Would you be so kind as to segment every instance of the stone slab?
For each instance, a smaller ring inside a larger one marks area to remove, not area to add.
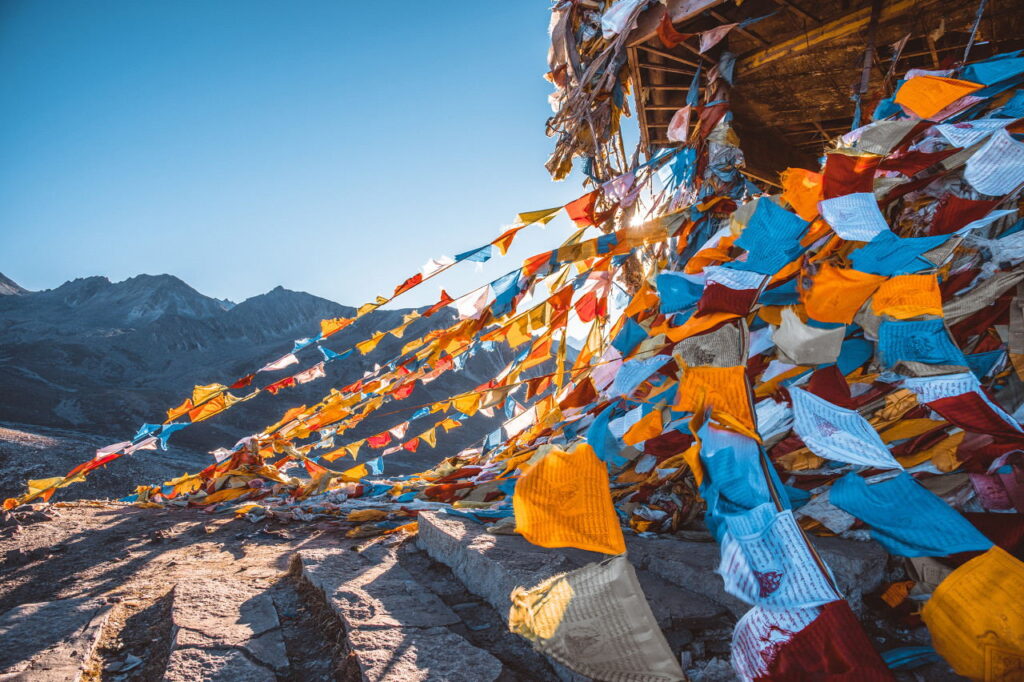
[[[362,678],[368,682],[403,682],[410,680],[429,682],[493,682],[503,673],[503,664],[488,652],[475,646],[446,626],[460,624],[460,618],[436,595],[421,585],[399,564],[394,553],[376,552],[372,562],[355,552],[343,549],[300,550],[297,555],[302,578],[323,594],[327,603],[344,625],[349,648],[359,666]]]
[[[38,682],[76,682],[81,678],[83,666],[93,654],[111,611],[109,606],[96,599],[82,598],[71,598],[49,602],[26,604],[11,609],[0,615],[0,680],[8,681],[19,680]]]
[[[276,610],[268,593],[239,583],[206,579],[196,579],[175,585],[172,612],[174,631],[172,650],[164,680],[176,682],[205,679],[274,680],[277,673],[286,671],[290,666]]]
[[[556,574],[572,570],[603,559],[605,555],[573,549],[549,549],[532,545],[519,535],[491,535],[481,526],[471,521],[439,513],[420,513],[417,541],[433,558],[449,566],[470,591],[484,598],[500,613],[507,614],[511,605],[509,596],[515,587],[531,587]],[[664,630],[672,627],[701,628],[723,625],[727,610],[720,604],[692,590],[669,584],[658,575],[637,566],[637,574],[659,626]]]
[[[323,592],[328,602],[338,615],[347,629],[370,627],[434,627],[452,625],[459,622],[460,618],[433,593],[426,590],[389,554],[385,553],[376,556],[378,561],[370,562],[355,551],[340,549],[320,549],[299,551],[303,577]]]
[[[206,649],[184,648],[172,650],[165,672],[164,680],[179,682],[276,682],[278,678],[272,671],[260,664],[251,660],[238,649]]]
[[[697,592],[728,608],[737,618],[750,609],[749,605],[725,592],[722,578],[715,572],[720,562],[720,547],[714,542],[687,542],[671,538],[639,538],[634,536],[627,538],[627,546],[630,556],[638,566],[658,575],[674,584]],[[878,587],[883,579],[888,555],[878,543],[851,540],[835,537],[811,537],[811,542],[825,563],[832,571],[839,587],[855,612],[860,614],[863,606],[862,595]]]
[[[351,631],[348,635],[349,643],[360,665],[364,678],[370,682],[475,682],[496,680],[502,672],[502,663],[489,653],[471,645],[463,638],[443,627],[414,628],[385,628],[369,630],[361,629]]]

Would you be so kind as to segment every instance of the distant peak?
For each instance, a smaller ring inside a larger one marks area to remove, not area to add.
[[[20,295],[30,293],[28,290],[22,287],[12,280],[1,273],[0,274],[0,295]]]

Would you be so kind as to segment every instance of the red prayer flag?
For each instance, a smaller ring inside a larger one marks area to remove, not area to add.
[[[423,317],[430,317],[441,309],[454,301],[454,299],[442,288],[440,300],[430,308],[423,314]]]
[[[249,374],[237,380],[237,381],[230,385],[230,389],[239,389],[248,387],[252,382],[256,374]]]
[[[669,11],[666,9],[658,26],[657,30],[657,34],[661,42],[666,48],[671,49],[675,48],[681,43],[690,38],[693,34],[686,34],[678,32],[675,28],[669,15]]]
[[[294,386],[296,382],[294,377],[286,377],[265,387],[266,390],[274,394],[283,389],[289,387]]]
[[[380,448],[388,445],[391,441],[391,437],[390,432],[386,431],[370,437],[366,439],[366,442],[369,447],[376,448]]]
[[[878,156],[855,156],[836,152],[827,154],[827,158],[823,175],[823,198],[828,199],[855,193],[872,193],[875,172],[882,157]]]
[[[398,286],[395,291],[392,297],[393,298],[411,289],[423,281],[423,276],[421,273],[417,273]]]
[[[402,448],[407,451],[412,452],[416,452],[419,446],[420,440],[419,436],[409,440],[402,444]]]
[[[401,400],[410,396],[413,391],[415,386],[415,382],[409,382],[396,387],[391,393],[392,397],[397,400]]]
[[[598,193],[597,189],[565,205],[565,209],[569,217],[580,227],[592,226],[596,225],[595,205]]]

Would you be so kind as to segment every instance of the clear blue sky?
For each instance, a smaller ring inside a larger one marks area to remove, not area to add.
[[[558,205],[582,193],[577,179],[552,184],[543,166],[553,142],[544,135],[550,85],[541,77],[546,68],[548,0],[501,2],[400,2],[220,0],[23,1],[0,4],[0,271],[29,289],[51,288],[78,276],[105,275],[116,281],[141,273],[177,275],[205,294],[239,300],[281,285],[353,305],[387,292],[431,257],[456,252],[490,241],[519,211]],[[562,218],[543,231],[534,227],[508,259],[496,259],[480,274],[468,263],[442,283],[455,295],[509,269],[524,255],[553,246],[571,232]],[[437,298],[433,281],[398,302],[421,305]]]

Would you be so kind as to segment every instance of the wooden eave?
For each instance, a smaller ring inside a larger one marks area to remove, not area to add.
[[[770,178],[787,166],[815,167],[824,141],[851,129],[855,104],[852,96],[861,81],[873,0],[818,2],[811,0],[747,0],[739,6],[724,0],[669,0],[666,6],[658,3],[641,15],[628,40],[629,69],[633,79],[642,145],[649,154],[664,146],[675,146],[665,138],[671,116],[684,104],[696,65],[701,62],[706,73],[724,48],[737,55],[733,89],[729,95],[735,126],[751,169]],[[977,2],[958,0],[881,0],[867,94],[862,104],[862,121],[867,121],[879,97],[890,95],[896,80],[911,68],[936,69],[961,59],[975,19]],[[988,0],[971,60],[1024,47],[1024,3],[1017,0]],[[666,12],[679,32],[689,34],[775,12],[744,30],[735,29],[707,55],[698,55],[698,37],[670,49],[663,45],[655,32]],[[893,71],[891,46],[909,34],[909,38]],[[944,23],[944,33],[933,40]]]

